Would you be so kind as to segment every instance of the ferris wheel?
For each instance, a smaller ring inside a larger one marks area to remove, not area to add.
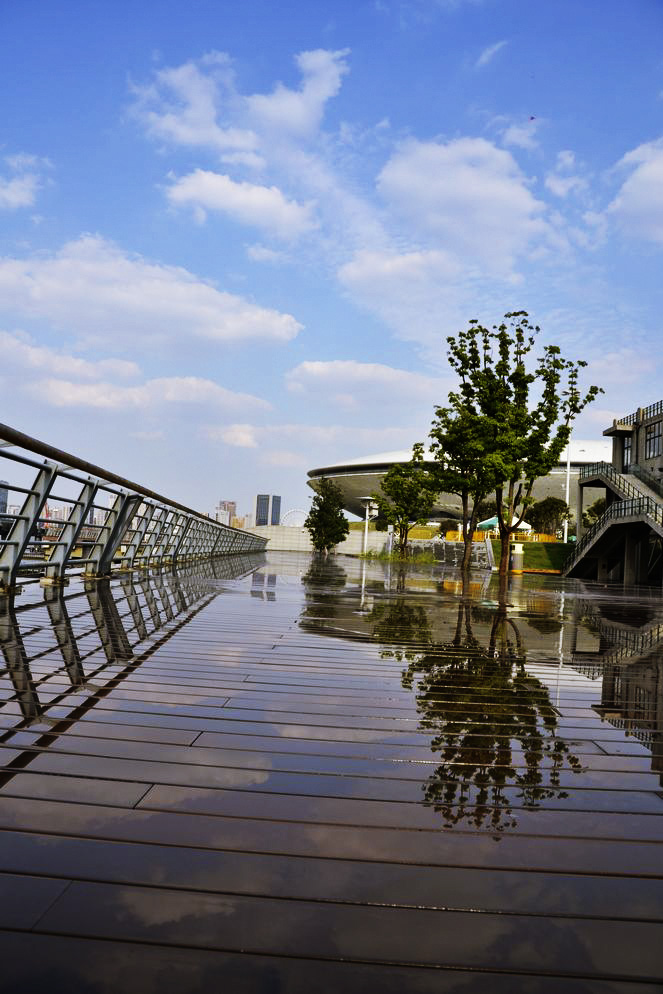
[[[307,515],[307,511],[299,508],[293,508],[284,513],[281,518],[281,524],[290,527],[303,527]]]

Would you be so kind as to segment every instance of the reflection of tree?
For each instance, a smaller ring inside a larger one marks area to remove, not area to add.
[[[422,606],[409,604],[403,598],[398,598],[394,603],[376,605],[366,620],[373,622],[373,634],[376,639],[393,647],[381,651],[382,658],[394,658],[399,662],[417,659],[422,646],[432,645],[432,636],[426,612]]]
[[[465,599],[459,606],[455,633],[452,642],[436,645],[412,658],[402,677],[403,686],[416,691],[421,728],[433,733],[431,747],[443,760],[424,786],[425,803],[441,813],[447,827],[465,821],[477,827],[488,826],[498,830],[515,826],[514,801],[526,808],[536,808],[544,801],[568,796],[560,787],[560,775],[566,762],[573,772],[580,772],[580,762],[556,735],[557,717],[545,685],[525,671],[525,649],[518,629],[502,608],[494,614],[488,644],[483,648],[472,631],[470,602]],[[513,755],[514,747],[523,754],[517,766]]]
[[[346,588],[347,575],[344,569],[334,561],[332,557],[317,554],[312,557],[308,571],[302,577],[302,583],[305,589],[305,594],[307,605],[302,612],[302,619],[312,618],[323,620],[328,620],[336,617],[341,598],[338,593]]]

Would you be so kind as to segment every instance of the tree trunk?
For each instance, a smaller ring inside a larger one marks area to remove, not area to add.
[[[473,505],[472,511],[468,522],[464,532],[464,550],[462,566],[462,571],[464,575],[469,573],[471,563],[472,545],[473,538],[476,528],[479,510],[479,501],[475,499]],[[465,508],[464,510],[464,518],[465,516]]]

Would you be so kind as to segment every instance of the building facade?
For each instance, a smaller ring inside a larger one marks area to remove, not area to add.
[[[629,473],[635,465],[660,478],[663,474],[663,401],[659,401],[645,408],[640,408],[635,412],[614,421],[612,426],[602,433],[606,436],[612,438],[612,465],[618,473]]]
[[[255,515],[255,526],[276,525],[280,525],[281,496],[276,495],[260,494],[256,496]]]

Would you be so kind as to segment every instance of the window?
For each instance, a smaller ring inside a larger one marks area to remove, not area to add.
[[[663,422],[660,421],[646,427],[645,432],[645,459],[650,459],[661,455],[662,449],[663,427]]]
[[[623,472],[627,471],[631,464],[632,458],[632,435],[624,437],[623,446]]]

